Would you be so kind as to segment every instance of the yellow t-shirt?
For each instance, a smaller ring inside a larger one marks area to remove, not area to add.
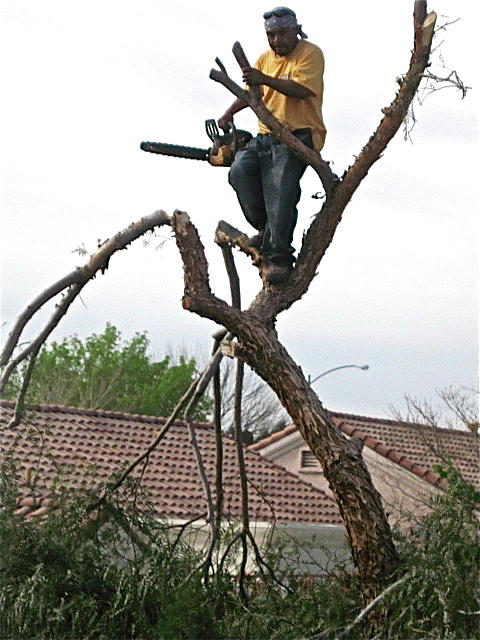
[[[271,49],[263,53],[255,63],[255,67],[267,75],[282,79],[290,79],[300,84],[314,92],[315,96],[300,99],[287,96],[265,85],[260,86],[261,95],[266,106],[286,128],[292,131],[305,128],[311,128],[314,148],[320,152],[325,142],[326,130],[322,115],[323,89],[324,57],[319,47],[305,40],[299,40],[293,51],[286,56],[277,56]],[[259,133],[269,133],[269,129],[259,120]]]

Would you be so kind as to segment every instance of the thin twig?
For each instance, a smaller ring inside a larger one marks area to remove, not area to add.
[[[234,430],[240,479],[241,495],[242,529],[241,537],[242,541],[242,557],[240,565],[239,580],[239,589],[242,600],[246,603],[247,597],[245,586],[246,568],[248,556],[247,538],[249,531],[249,512],[248,491],[247,478],[245,466],[243,445],[242,438],[242,430],[241,417],[243,382],[244,374],[244,364],[241,360],[237,360],[237,364],[235,388],[234,415]]]
[[[146,449],[134,460],[128,466],[122,473],[112,486],[106,487],[101,497],[89,507],[89,511],[94,510],[104,503],[107,497],[113,493],[119,488],[134,469],[146,458],[151,454],[161,441],[178,415],[178,414],[190,397],[199,383],[199,379],[195,379],[175,407],[161,430]]]
[[[227,545],[222,555],[222,557],[219,564],[219,571],[221,572],[232,547],[240,538],[241,537],[241,533],[237,533]]]
[[[206,514],[202,514],[201,516],[197,516],[185,522],[180,525],[174,525],[179,528],[179,532],[177,534],[175,539],[170,548],[170,558],[173,559],[174,555],[174,551],[179,543],[185,531],[190,525],[206,516]],[[173,528],[172,526],[168,528]]]
[[[241,491],[242,529],[241,535],[242,547],[242,555],[239,574],[239,590],[242,601],[246,603],[248,599],[245,587],[246,569],[248,554],[247,538],[249,530],[249,510],[247,476],[245,466],[242,436],[242,404],[244,369],[244,364],[241,360],[237,360],[234,405],[234,430],[240,479]],[[231,294],[232,306],[241,310],[241,300],[240,283],[231,247],[230,245],[221,245],[222,252],[229,280]]]
[[[346,637],[349,633],[353,627],[360,623],[381,600],[393,590],[402,584],[406,581],[408,576],[405,576],[388,586],[385,590],[370,602],[359,614],[351,624],[347,626],[337,638],[336,640],[340,640]]]
[[[292,594],[293,590],[285,584],[279,579],[277,577],[272,567],[267,563],[262,555],[254,537],[251,531],[249,529],[248,535],[254,551],[256,563],[260,570],[262,575],[266,575],[262,568],[265,568],[273,581],[284,589],[288,593]]]

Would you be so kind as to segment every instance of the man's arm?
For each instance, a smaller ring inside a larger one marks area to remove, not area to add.
[[[292,80],[276,78],[265,74],[259,70],[254,68],[249,68],[243,70],[243,80],[250,86],[266,85],[283,94],[293,98],[302,99],[315,96],[316,94],[308,88]]]
[[[233,117],[234,115],[248,106],[246,102],[240,98],[236,98],[236,99],[223,115],[218,119],[218,126],[225,132],[229,130],[229,123],[233,121]]]
[[[316,95],[312,90],[293,80],[276,78],[265,74],[257,69],[251,67],[243,70],[243,81],[250,86],[255,86],[266,85],[287,96],[299,99],[305,99]],[[247,103],[240,98],[237,98],[222,116],[218,119],[218,126],[225,131],[229,131],[228,123],[233,121],[233,115],[247,107]]]

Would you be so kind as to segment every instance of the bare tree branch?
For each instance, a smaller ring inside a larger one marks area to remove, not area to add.
[[[37,353],[48,337],[66,313],[86,283],[81,283],[70,286],[67,292],[55,309],[49,320],[41,332],[37,336],[20,354],[8,362],[0,378],[0,394],[2,393],[12,373],[19,363],[33,353]]]
[[[15,368],[27,357],[32,354],[36,354],[65,314],[88,281],[93,278],[99,270],[103,272],[107,269],[111,256],[117,251],[125,248],[134,240],[157,226],[171,223],[171,219],[162,211],[158,211],[153,214],[133,223],[126,229],[118,233],[112,238],[106,241],[84,266],[75,270],[54,284],[37,297],[22,313],[16,321],[0,357],[0,365],[5,367],[0,380],[0,393],[2,392]],[[59,293],[68,286],[67,292],[56,307],[48,322],[33,341],[19,354],[15,358],[10,359],[25,326],[32,317],[46,302]],[[33,374],[30,366],[29,378]],[[36,358],[32,358],[32,368]]]
[[[176,405],[171,414],[160,431],[147,448],[134,460],[133,460],[121,474],[114,484],[105,488],[100,498],[89,507],[89,512],[97,509],[100,505],[104,503],[106,499],[120,487],[126,479],[140,463],[149,457],[149,456],[158,445],[166,434],[174,421],[185,404],[191,397],[200,381],[198,379],[193,381],[188,389]]]
[[[220,373],[220,366],[218,366],[214,374],[213,379],[214,411],[215,457],[215,498],[212,533],[210,543],[206,555],[205,564],[206,570],[204,579],[208,579],[208,572],[209,568],[212,564],[213,553],[220,539],[221,523],[223,512],[223,445],[222,422],[222,403]],[[214,340],[213,355],[217,352],[220,346],[220,342],[216,337]]]
[[[117,251],[125,248],[133,241],[158,226],[171,224],[171,218],[163,211],[159,210],[148,216],[142,218],[124,230],[119,232],[112,238],[104,242],[96,253],[94,253],[83,267],[79,267],[63,277],[45,290],[32,301],[18,317],[10,333],[0,356],[0,367],[5,365],[9,361],[24,328],[28,322],[41,307],[52,298],[68,287],[75,285],[83,285],[94,276],[99,270],[103,273],[108,267],[111,256]]]

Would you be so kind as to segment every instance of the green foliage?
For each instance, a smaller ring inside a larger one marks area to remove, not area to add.
[[[479,580],[480,556],[478,543],[480,494],[475,488],[463,481],[459,473],[452,465],[447,468],[436,467],[436,471],[442,475],[449,485],[447,491],[432,500],[432,511],[420,520],[415,532],[402,541],[400,550],[404,560],[402,572],[407,579],[386,598],[386,605],[390,613],[388,622],[389,638],[407,638],[464,639],[477,637],[479,625]]]
[[[129,486],[136,496],[123,494],[122,504],[102,509],[92,520],[87,511],[89,496],[70,493],[59,484],[48,517],[40,521],[26,521],[13,513],[16,505],[15,469],[8,459],[3,466],[0,520],[0,627],[6,640],[69,640],[73,638],[106,640],[122,638],[145,640],[209,639],[284,640],[313,637],[329,640],[337,639],[362,608],[357,579],[339,566],[331,567],[331,573],[322,580],[308,581],[289,571],[282,549],[277,547],[265,557],[287,590],[269,576],[250,575],[247,582],[248,604],[240,600],[236,576],[220,570],[206,584],[194,569],[201,563],[202,554],[176,539],[176,532],[146,514],[135,511],[138,488],[132,481]],[[450,484],[448,490],[434,499],[432,512],[421,519],[415,533],[404,536],[398,544],[403,563],[395,579],[404,578],[402,583],[385,596],[374,611],[380,624],[376,637],[386,640],[423,639],[467,640],[477,637],[478,615],[478,524],[479,492],[464,483],[453,468],[440,471]],[[135,545],[125,532],[132,526],[140,535],[144,545]],[[362,624],[357,624],[348,633],[348,640],[362,639]]]
[[[15,492],[11,479],[14,475],[10,469],[4,476],[2,502],[3,508],[0,512],[0,627],[7,640],[68,640],[72,638],[112,640],[120,638],[161,640],[194,639],[223,640],[229,638],[261,639],[270,638],[293,639],[317,626],[332,615],[337,625],[342,623],[351,607],[351,596],[335,581],[310,585],[292,577],[290,581],[291,594],[273,581],[252,576],[249,586],[250,598],[247,609],[238,596],[237,576],[219,570],[205,584],[200,573],[194,571],[202,559],[201,553],[176,540],[176,534],[144,513],[140,514],[131,509],[132,496],[123,498],[125,511],[112,507],[99,513],[95,520],[89,519],[87,507],[89,496],[70,493],[59,485],[54,503],[47,517],[40,521],[25,520],[15,514]],[[141,548],[133,545],[122,524],[130,525],[141,534],[144,544]]]
[[[102,409],[159,416],[168,416],[180,398],[190,385],[196,375],[196,360],[180,357],[176,363],[170,355],[154,363],[147,354],[149,343],[146,333],[137,333],[130,341],[122,341],[120,331],[108,323],[103,333],[92,335],[83,340],[74,335],[46,346],[39,353],[27,396],[27,402],[54,403],[78,407]],[[14,375],[6,391],[6,398],[14,398],[25,370],[25,366]],[[195,419],[205,420],[211,403],[205,398],[196,406]]]
[[[145,639],[172,638],[216,638],[211,633],[213,622],[208,592],[202,588],[199,575],[186,579],[200,559],[199,554],[181,544],[174,546],[163,526],[150,519],[135,517],[131,522],[147,542],[143,549],[135,548],[119,523],[125,518],[119,510],[110,508],[92,521],[87,514],[88,496],[72,496],[61,489],[47,517],[39,522],[25,520],[13,514],[13,503],[10,489],[3,501],[4,507],[0,513],[1,564],[0,625],[3,638],[36,640],[70,638],[94,639],[140,638]]]

